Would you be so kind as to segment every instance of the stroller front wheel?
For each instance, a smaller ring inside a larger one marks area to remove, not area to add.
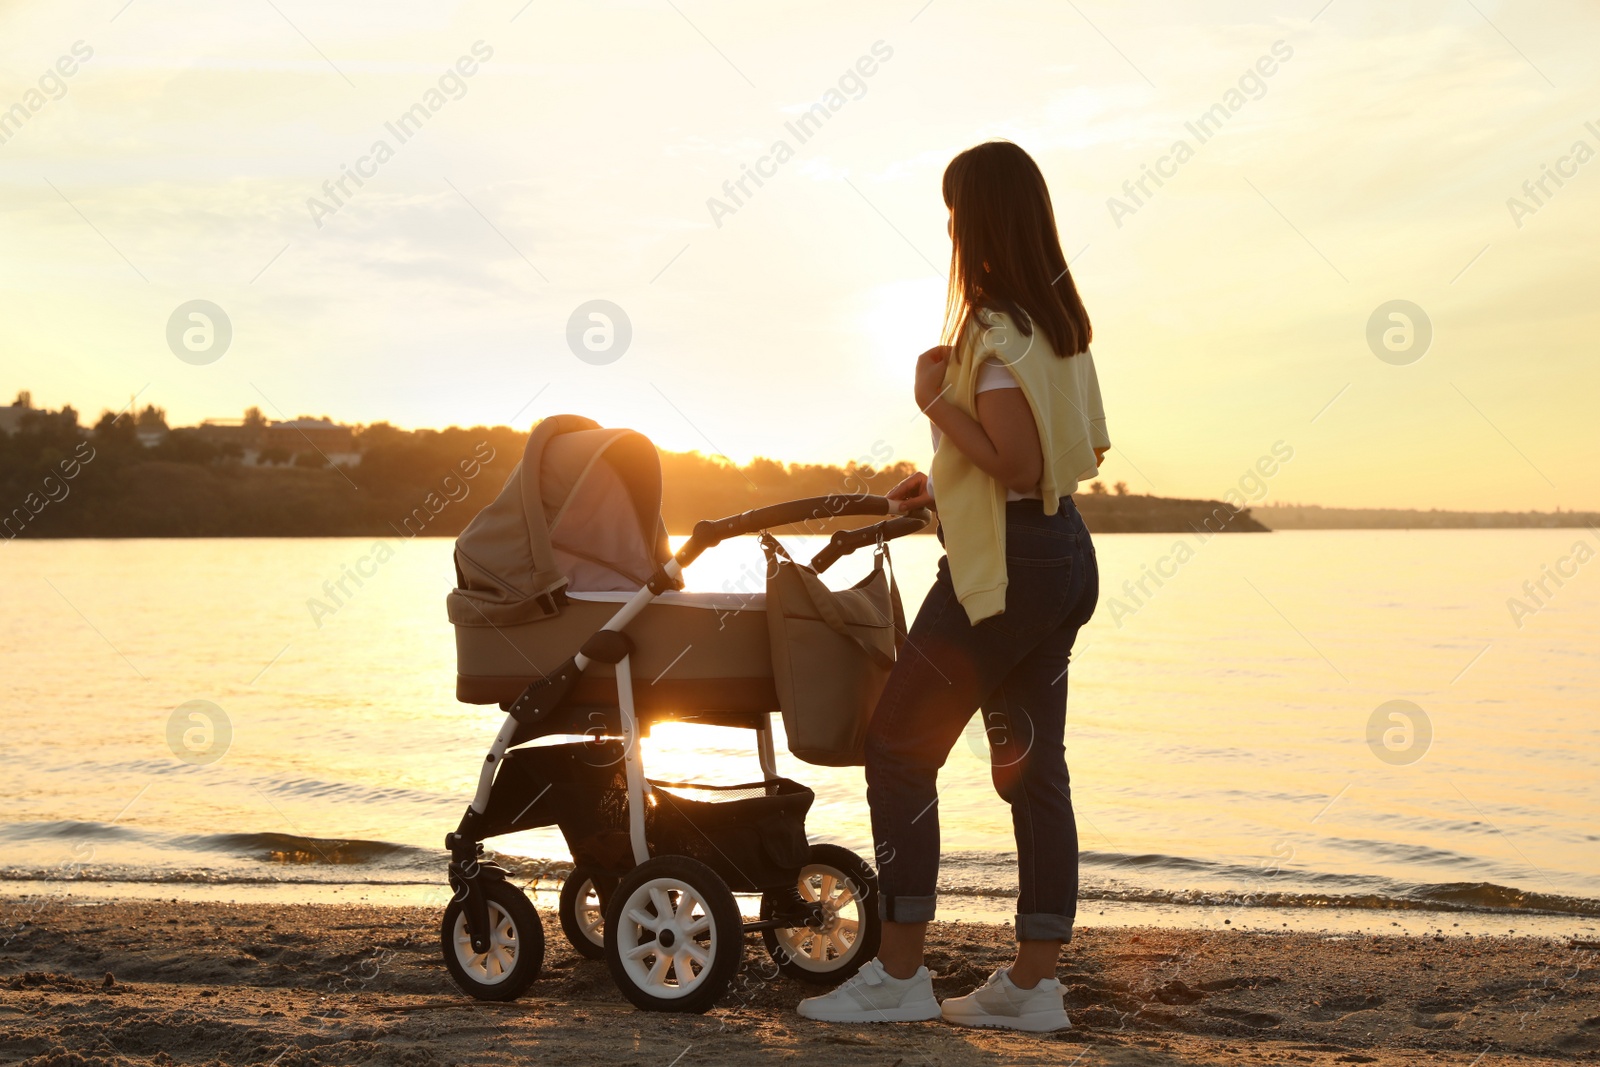
[[[441,928],[442,949],[447,969],[460,989],[477,999],[489,1001],[510,1001],[522,994],[537,977],[542,966],[545,947],[542,924],[534,906],[520,889],[506,881],[486,881],[483,886],[487,901],[490,924],[490,947],[486,953],[475,953],[462,900],[454,898],[446,909]]]
[[[877,881],[874,871],[856,853],[834,844],[813,844],[794,888],[763,893],[760,916],[764,921],[803,909],[815,916],[789,927],[761,931],[766,949],[784,975],[817,984],[837,984],[855,973],[877,954],[882,929],[876,905]]]
[[[618,987],[635,1006],[645,1010],[704,1013],[722,996],[737,971],[742,957],[743,924],[736,900],[724,880],[706,865],[685,856],[655,856],[631,870],[611,893],[605,917],[604,944],[608,967]]]

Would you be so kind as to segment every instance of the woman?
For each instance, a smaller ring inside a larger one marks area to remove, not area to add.
[[[944,556],[874,713],[867,744],[866,779],[880,878],[879,912],[884,921],[880,954],[840,989],[800,1004],[803,1017],[840,1022],[907,1021],[943,1017],[952,1023],[1042,1031],[1070,1027],[1055,974],[1061,944],[1070,940],[1076,910],[1078,845],[1063,744],[1069,655],[1078,631],[1091,618],[1098,593],[1098,570],[1090,537],[1070,496],[1081,479],[1094,476],[1109,444],[1092,357],[1090,323],[1062,253],[1047,187],[1035,162],[1014,143],[989,142],[960,153],[945,170],[943,185],[953,249],[944,341],[917,358],[915,400],[931,421],[935,450],[930,475],[914,473],[888,494],[913,506],[938,507]],[[1017,957],[972,995],[936,1002],[922,953],[927,924],[934,917],[939,850],[937,774],[968,721],[980,707],[989,741],[994,785],[1011,807],[1018,851]]]

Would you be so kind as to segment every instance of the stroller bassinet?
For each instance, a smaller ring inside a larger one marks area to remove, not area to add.
[[[455,631],[458,661],[457,698],[466,703],[510,703],[530,684],[553,673],[619,610],[672,556],[660,516],[661,474],[655,445],[634,430],[604,429],[579,416],[558,416],[542,421],[532,434],[523,460],[499,497],[480,513],[457,540],[457,587],[446,600]],[[709,722],[777,710],[763,592],[693,593],[665,590],[629,624],[637,710],[655,716],[678,714]],[[615,669],[599,661],[578,681],[570,698],[577,704],[615,704]]]
[[[482,852],[487,837],[540,826],[559,825],[576,862],[561,894],[561,924],[582,955],[605,958],[617,984],[637,1006],[657,1010],[704,1011],[722,994],[742,959],[741,934],[758,931],[783,972],[812,981],[838,981],[851,974],[877,950],[876,874],[861,858],[839,846],[807,843],[804,821],[813,793],[776,773],[771,716],[778,708],[763,593],[683,593],[679,576],[704,550],[734,536],[839,515],[892,515],[900,506],[880,496],[838,496],[797,500],[699,524],[675,555],[660,517],[661,475],[655,446],[638,434],[566,414],[541,421],[500,495],[473,519],[456,543],[457,586],[446,600],[458,651],[457,696],[466,703],[497,703],[508,713],[481,769],[477,792],[456,831],[447,837],[453,897],[440,930],[446,965],[461,988],[482,999],[513,999],[536,977],[544,956],[542,928],[530,902]],[[763,781],[731,786],[647,781],[637,740],[664,718],[754,729]],[[813,565],[820,571],[845,552],[923,528],[929,517],[922,512],[835,534]],[[733,892],[761,892],[760,919],[742,920]],[[581,734],[589,741],[529,746],[528,741]]]

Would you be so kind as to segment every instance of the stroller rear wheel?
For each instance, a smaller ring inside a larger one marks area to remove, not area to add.
[[[559,916],[565,936],[576,951],[585,958],[599,960],[605,957],[604,919],[609,893],[602,892],[599,883],[606,880],[587,866],[581,864],[574,867],[564,880],[559,899]]]
[[[542,924],[535,908],[520,889],[506,881],[487,880],[482,884],[487,900],[490,924],[490,949],[484,954],[474,952],[462,901],[454,898],[444,912],[441,935],[445,964],[456,984],[473,998],[490,1001],[510,1001],[522,994],[538,975],[542,965],[545,946]]]
[[[851,976],[877,954],[882,929],[876,905],[877,882],[874,870],[852,851],[833,844],[813,844],[794,889],[763,893],[760,916],[765,921],[800,909],[820,909],[810,921],[787,928],[762,930],[765,947],[784,975],[817,984],[836,984]]]
[[[734,897],[724,880],[706,865],[684,856],[663,856],[646,860],[624,877],[610,895],[605,919],[604,944],[608,967],[617,986],[634,1005],[644,1010],[703,1013],[724,994],[742,959],[743,921]]]

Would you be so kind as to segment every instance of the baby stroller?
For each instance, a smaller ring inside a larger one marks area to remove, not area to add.
[[[514,1000],[537,977],[545,954],[541,921],[529,898],[483,852],[484,839],[535,827],[558,826],[575,860],[559,897],[560,926],[579,954],[603,960],[630,1002],[646,1010],[704,1012],[720,998],[743,963],[743,935],[758,932],[783,974],[818,983],[841,982],[877,953],[876,873],[861,857],[837,845],[809,843],[804,827],[812,790],[776,774],[771,714],[779,708],[762,593],[682,593],[679,574],[702,553],[729,538],[835,516],[896,515],[866,528],[837,532],[811,565],[820,572],[845,553],[922,529],[930,518],[880,496],[842,495],[796,500],[700,523],[675,555],[660,517],[661,471],[653,443],[636,433],[565,414],[541,421],[499,497],[475,517],[456,543],[457,588],[447,598],[458,650],[457,699],[497,705],[508,712],[481,769],[475,797],[447,842],[452,899],[442,919],[444,963],[460,989],[481,1000]],[[763,780],[734,786],[647,780],[637,742],[658,722],[671,720],[754,730]],[[734,893],[761,894],[758,919],[744,919]]]

